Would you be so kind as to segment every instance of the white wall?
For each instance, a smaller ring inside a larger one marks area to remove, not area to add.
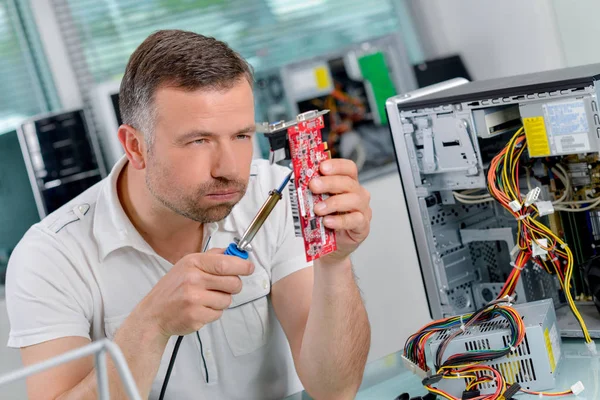
[[[552,3],[544,0],[411,0],[410,6],[413,11],[427,58],[434,58],[453,53],[461,54],[474,79],[478,80],[501,77],[564,67],[566,65]],[[569,4],[577,3],[572,0]]]
[[[21,367],[21,362],[18,350],[6,348],[6,344],[8,339],[9,327],[8,319],[5,300],[0,297],[0,376],[12,371]],[[27,398],[26,394],[25,381],[21,381],[5,386],[0,386],[0,399],[4,399],[19,400]]]
[[[600,62],[600,51],[597,44],[600,37],[600,25],[597,18],[600,14],[600,2],[597,0],[553,0],[552,3],[554,7],[558,31],[564,51],[567,65],[571,66],[582,65]]]
[[[352,257],[359,285],[363,294],[372,329],[372,344],[368,360],[372,361],[402,349],[406,338],[430,320],[426,297],[413,237],[398,171],[367,182],[363,185],[371,192],[371,205],[373,212],[370,235]]]

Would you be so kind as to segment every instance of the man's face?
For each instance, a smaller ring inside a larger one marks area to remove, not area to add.
[[[200,90],[189,92],[175,88],[163,87],[156,92],[154,101],[157,117],[152,145],[148,149],[146,168],[146,184],[153,196],[165,206],[180,215],[201,223],[220,221],[227,216],[233,207],[243,197],[248,183],[253,150],[252,139],[255,128],[252,90],[246,79],[240,79],[232,88],[223,90]]]

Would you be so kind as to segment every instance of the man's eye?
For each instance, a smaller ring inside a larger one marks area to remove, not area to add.
[[[235,137],[239,140],[243,140],[251,138],[250,137],[250,135],[240,134]]]
[[[193,141],[194,144],[203,144],[208,142],[207,139],[198,139]]]

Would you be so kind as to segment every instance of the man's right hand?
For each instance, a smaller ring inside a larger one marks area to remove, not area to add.
[[[241,275],[251,275],[255,269],[251,262],[223,254],[223,249],[214,249],[204,253],[185,256],[163,277],[136,307],[118,330],[113,340],[122,350],[143,398],[147,398],[150,394],[152,383],[156,376],[167,342],[171,336],[188,334],[219,318],[232,301],[232,295],[240,292],[242,288]],[[28,389],[31,399],[91,399],[97,397],[96,375],[92,357],[86,357],[28,378]],[[21,349],[22,358],[25,365],[31,365],[90,343],[89,339],[80,337],[64,337]],[[124,399],[126,395],[114,366],[110,359],[108,363],[111,392],[111,398]]]
[[[251,262],[236,257],[224,255],[224,249],[212,249],[205,253],[196,253],[185,256],[158,282],[150,292],[139,304],[133,312],[138,319],[158,329],[160,334],[167,339],[174,335],[184,335],[197,331],[205,325],[220,318],[224,310],[228,308],[232,301],[232,295],[240,292],[242,288],[242,282],[239,276],[251,275],[255,269]]]

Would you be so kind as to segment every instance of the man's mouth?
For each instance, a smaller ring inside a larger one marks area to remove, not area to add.
[[[222,191],[218,191],[212,192],[206,195],[207,198],[220,201],[224,201],[231,200],[237,197],[240,191],[236,190],[224,190]]]

